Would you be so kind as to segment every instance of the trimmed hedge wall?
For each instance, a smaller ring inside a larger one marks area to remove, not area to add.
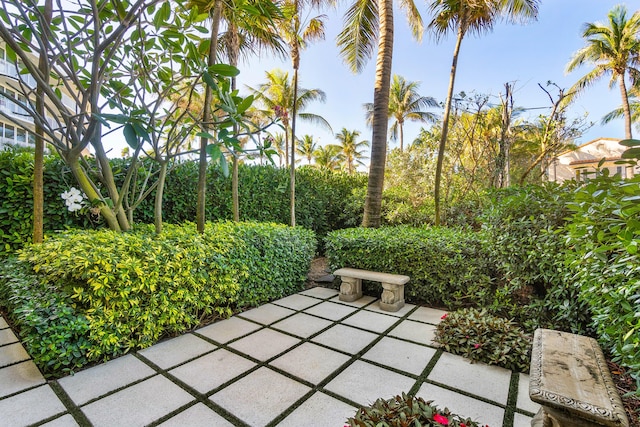
[[[18,260],[8,258],[0,267],[0,305],[6,307],[14,323],[18,326],[22,340],[34,360],[47,375],[55,375],[74,370],[92,361],[107,359],[133,350],[148,347],[164,336],[183,332],[197,325],[204,316],[228,317],[234,308],[260,304],[301,290],[316,247],[314,233],[308,230],[273,224],[235,223],[208,224],[204,234],[198,234],[193,224],[182,226],[168,226],[166,232],[159,236],[155,235],[151,226],[144,226],[131,233],[118,233],[107,230],[89,231],[67,231],[49,239],[42,245],[29,246],[22,250]]]
[[[490,293],[491,282],[489,274],[488,256],[483,245],[483,239],[479,233],[463,230],[444,228],[414,228],[402,226],[375,229],[363,228],[356,228],[334,231],[328,235],[325,242],[326,252],[331,268],[350,267],[406,275],[411,276],[411,281],[405,286],[405,295],[408,301],[428,303],[434,305],[443,305],[450,308],[476,305],[480,302],[478,298]]]

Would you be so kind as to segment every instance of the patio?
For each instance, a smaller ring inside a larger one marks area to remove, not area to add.
[[[352,303],[339,302],[336,290],[318,287],[307,290],[125,356],[56,381],[45,381],[4,320],[0,317],[0,412],[3,426],[43,425],[48,426],[280,426],[342,427],[349,416],[353,416],[357,406],[370,403],[379,397],[389,398],[403,392],[409,392],[490,426],[528,427],[539,406],[528,399],[528,376],[497,367],[471,363],[466,359],[441,351],[432,341],[435,326],[444,312],[430,308],[407,305],[395,314],[381,311],[375,298],[366,296]]]

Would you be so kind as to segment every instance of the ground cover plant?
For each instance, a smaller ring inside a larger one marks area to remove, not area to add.
[[[472,309],[458,310],[444,315],[436,330],[435,339],[445,351],[463,356],[472,360],[503,367],[510,370],[528,373],[529,371],[532,336],[526,333],[516,324],[512,321],[489,314],[486,310]]]
[[[380,426],[395,427],[412,426],[416,427],[439,426],[446,425],[456,427],[481,427],[478,423],[450,412],[447,408],[441,410],[430,402],[418,397],[409,396],[404,393],[391,399],[386,400],[382,398],[377,399],[372,405],[360,408],[355,415],[347,420],[348,426],[355,427],[376,427]]]
[[[76,230],[64,232],[40,245],[29,246],[20,252],[19,258],[6,261],[0,266],[0,305],[6,307],[12,321],[18,328],[24,344],[38,366],[48,375],[57,375],[74,370],[92,361],[103,360],[152,345],[162,337],[183,332],[195,326],[205,317],[228,317],[234,309],[251,304],[257,305],[301,290],[305,275],[315,251],[315,237],[312,231],[273,224],[235,223],[209,223],[203,234],[197,233],[193,224],[167,227],[164,233],[156,235],[151,226],[141,226],[132,232],[120,233],[109,230]]]

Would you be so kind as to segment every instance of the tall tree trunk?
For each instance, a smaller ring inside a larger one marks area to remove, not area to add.
[[[232,210],[233,220],[237,222],[240,220],[239,207],[239,176],[238,171],[239,163],[237,153],[233,152],[232,155]],[[238,28],[234,22],[229,22],[227,32],[228,37],[227,44],[228,45],[227,54],[229,59],[230,65],[236,67],[238,63],[239,45],[239,39]],[[231,88],[232,92],[236,90],[237,84],[236,76],[231,78]],[[233,129],[233,134],[237,137],[239,130],[238,124],[234,122]]]
[[[448,90],[443,119],[443,126],[439,145],[435,176],[434,203],[435,201],[435,225],[441,225],[441,212],[440,189],[444,156],[448,133],[448,127],[451,108],[453,97],[454,86],[457,67],[457,62],[461,44],[464,34],[461,26],[458,30],[450,74],[450,78]]]
[[[206,191],[207,159],[207,154],[206,150],[208,143],[208,138],[201,135],[199,154],[199,172],[197,190],[197,210],[196,215],[197,231],[203,234],[205,225]],[[216,63],[217,46],[218,32],[222,6],[220,0],[216,0],[213,10],[212,19],[212,25],[209,50],[207,63],[210,67]],[[205,96],[203,108],[203,126],[205,133],[209,132],[211,117],[212,88],[205,84]]]
[[[293,82],[293,98],[294,96],[292,114],[291,137],[291,153],[290,176],[290,222],[292,227],[295,227],[296,223],[295,202],[295,180],[296,176],[295,171],[295,140],[296,142],[295,134],[297,107],[298,79],[298,69],[294,67]]]
[[[620,74],[618,78],[621,95],[622,101],[622,106],[624,115],[625,127],[625,139],[632,139],[632,128],[631,115],[628,97],[628,94],[624,80],[624,74]]]
[[[33,244],[42,243],[44,238],[44,227],[43,223],[44,211],[44,185],[43,181],[44,163],[44,131],[37,120],[35,126],[34,180],[33,185]],[[48,37],[46,33],[50,26],[52,18],[52,0],[45,0],[43,15],[44,21],[42,31],[43,50],[40,55],[38,68],[43,77],[47,79],[50,73],[48,62]],[[41,117],[45,117],[45,109],[44,88],[42,84],[38,83],[36,90],[36,112]]]
[[[496,159],[496,167],[494,173],[494,186],[498,188],[503,188],[509,186],[509,172],[508,167],[510,147],[510,132],[511,118],[513,105],[512,86],[510,83],[505,83],[505,97],[503,99],[501,94],[502,106],[501,124],[498,155]]]
[[[401,121],[398,122],[399,130],[399,144],[400,152],[403,152],[403,122]]]
[[[168,165],[168,161],[161,161],[156,192],[154,203],[154,219],[155,231],[158,235],[162,233],[163,223],[163,213],[162,209],[163,205],[163,195],[165,184],[167,172]]]
[[[393,0],[378,0],[378,11],[380,19],[379,42],[376,66],[376,76],[374,90],[372,128],[371,158],[363,220],[363,227],[379,227],[381,222],[381,208],[387,145],[388,109],[392,63],[394,30],[393,23]]]

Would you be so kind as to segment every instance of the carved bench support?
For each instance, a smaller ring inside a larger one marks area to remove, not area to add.
[[[340,289],[339,300],[347,302],[352,302],[361,298],[362,296],[362,279],[350,277],[343,277]]]
[[[341,301],[350,302],[354,301],[362,297],[362,280],[376,281],[381,283],[383,288],[380,304],[380,308],[386,311],[395,312],[404,306],[404,286],[410,279],[408,276],[348,268],[342,268],[335,271],[334,275],[341,277],[342,281],[339,298]]]
[[[404,306],[405,301],[404,298],[404,285],[399,285],[388,283],[382,283],[383,290],[380,303],[380,308],[386,311],[395,312]]]

